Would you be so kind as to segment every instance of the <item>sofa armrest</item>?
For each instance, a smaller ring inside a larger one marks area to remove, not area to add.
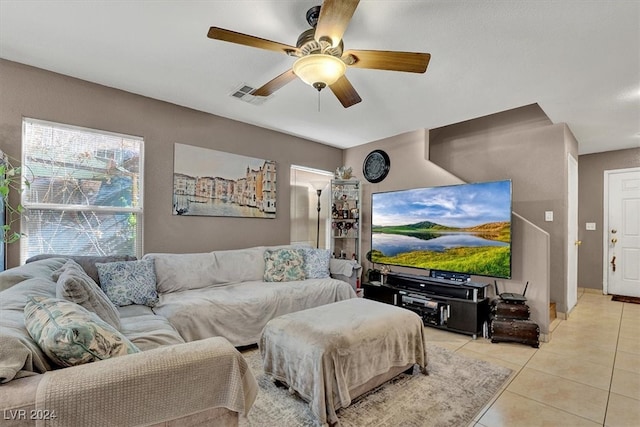
[[[36,426],[95,425],[117,425],[121,426],[146,425],[172,420],[209,409],[222,407],[240,413],[248,413],[257,395],[257,383],[243,356],[224,338],[216,337],[198,341],[153,349],[148,351],[45,373],[37,388],[35,407],[36,414],[55,414],[55,419],[37,421]]]
[[[358,286],[362,268],[360,264],[353,260],[345,260],[332,258],[330,261],[330,273],[331,277],[349,283],[355,291]]]

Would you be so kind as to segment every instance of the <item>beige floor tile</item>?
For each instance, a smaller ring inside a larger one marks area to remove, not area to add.
[[[441,341],[465,343],[471,340],[471,336],[456,333],[445,330],[427,326],[425,326],[424,330],[427,341],[437,342]]]
[[[576,308],[593,307],[599,307],[603,308],[608,311],[622,311],[625,303],[619,302],[615,302],[611,301],[611,297],[609,296],[600,295],[584,294],[582,298],[579,299]]]
[[[621,351],[617,351],[616,354],[614,368],[628,371],[640,374],[640,355]]]
[[[613,366],[615,355],[615,349],[611,348],[604,348],[592,345],[585,341],[566,340],[558,339],[553,339],[552,341],[541,346],[544,350],[575,357],[578,360],[582,360],[605,366]]]
[[[560,340],[564,342],[569,342],[573,345],[574,344],[594,346],[615,350],[618,340],[618,326],[613,329],[606,329],[596,330],[580,328],[580,327],[571,326],[559,328],[554,332],[553,338]]]
[[[579,320],[575,320],[571,319],[563,322],[563,324],[559,325],[555,332],[564,331],[577,333],[581,332],[584,333],[591,332],[596,334],[617,336],[620,328],[620,318],[607,321],[597,321],[592,318],[591,319]]]
[[[640,337],[640,320],[636,321],[632,320],[623,319],[620,326],[619,336],[625,338],[636,338]]]
[[[573,325],[588,326],[593,328],[608,327],[618,326],[622,315],[618,312],[608,313],[596,308],[592,309],[582,310],[571,316],[566,322],[567,325]]]
[[[563,320],[558,318],[556,318],[552,320],[549,326],[549,331],[552,332],[563,322]]]
[[[636,319],[636,320],[640,319],[640,304],[635,304],[625,303],[623,307],[623,318],[630,317],[628,318]]]
[[[637,373],[620,369],[613,369],[613,376],[611,386],[611,392],[626,396],[640,401],[640,373]]]
[[[458,341],[439,341],[435,342],[432,342],[433,344],[446,349],[453,352],[456,352],[462,348],[463,348],[464,344]]]
[[[591,306],[577,308],[570,316],[569,321],[578,321],[596,324],[619,321],[619,320],[622,315],[622,311],[618,309],[611,310],[605,306],[589,305]]]
[[[523,366],[512,363],[508,361],[491,356],[490,354],[474,352],[465,347],[463,347],[457,351],[457,353],[476,359],[486,361],[490,363],[511,369],[513,372],[512,377],[523,368],[521,367]]]
[[[558,409],[602,424],[604,419],[609,392],[536,370],[525,367],[507,387],[508,391]]]
[[[581,417],[523,397],[506,390],[485,413],[478,422],[483,426],[490,427],[501,427],[524,426],[530,427],[541,426],[555,427],[560,426],[577,426],[593,427],[602,425]]]
[[[579,299],[575,308],[574,311],[578,309],[582,310],[592,308],[598,308],[604,310],[608,312],[620,312],[623,310],[624,304],[619,302],[612,302],[610,297],[606,296],[598,295],[586,295]]]
[[[425,327],[425,337],[428,343],[431,343],[439,346],[451,351],[456,351],[464,346],[467,342],[471,340],[470,336],[455,333],[430,327]]]
[[[618,342],[617,350],[635,354],[640,354],[640,336],[638,335],[633,336],[625,335],[620,335]]]
[[[463,348],[467,350],[486,355],[520,366],[524,366],[537,350],[533,347],[517,343],[491,343],[491,341],[486,339],[480,339],[467,342]]]
[[[612,367],[605,366],[582,360],[577,359],[573,356],[569,356],[548,351],[542,349],[535,354],[525,367],[534,369],[570,380],[608,391],[610,386],[612,373]]]
[[[572,312],[570,313],[569,320],[587,320],[589,315],[599,315],[595,320],[600,319],[607,319],[618,317],[622,314],[623,310],[622,306],[616,306],[609,302],[603,301],[600,303],[589,303],[579,302]]]
[[[640,425],[640,401],[632,399],[628,397],[619,395],[615,393],[611,393],[605,421],[605,426],[610,427],[634,427]]]
[[[523,345],[506,343],[492,344],[486,339],[473,340],[469,337],[431,328],[425,328],[429,340],[464,355],[514,369],[515,373],[506,387],[470,425],[477,427],[514,426],[594,426],[623,427],[640,426],[640,315],[640,305],[612,302],[610,296],[584,292],[567,320],[556,320],[550,327],[552,338],[550,343],[542,343],[539,350]],[[606,391],[607,375],[610,380],[611,393]]]

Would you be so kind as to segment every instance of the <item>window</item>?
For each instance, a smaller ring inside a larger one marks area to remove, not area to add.
[[[142,138],[30,119],[23,119],[22,172],[30,184],[22,194],[22,204],[26,210],[26,218],[22,222],[22,232],[27,235],[21,241],[21,261],[38,254],[93,255],[131,255],[140,257],[142,253],[143,178],[143,142]]]

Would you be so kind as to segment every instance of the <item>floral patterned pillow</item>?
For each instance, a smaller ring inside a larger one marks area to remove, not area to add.
[[[140,350],[117,330],[101,319],[97,315],[74,303],[60,299],[40,297],[29,297],[24,309],[24,317],[25,325],[30,335],[48,357],[56,364],[63,367],[67,367],[139,352]]]
[[[305,278],[303,250],[299,249],[277,249],[275,250],[265,250],[264,255],[265,265],[264,282],[280,282],[304,280]]]
[[[100,285],[110,300],[117,306],[124,306],[134,304],[146,305],[153,308],[158,302],[159,299],[156,287],[156,282],[155,265],[153,259],[144,259],[137,261],[122,261],[107,263],[96,263],[100,280]]]
[[[307,279],[314,278],[326,278],[330,277],[330,272],[329,268],[330,260],[330,251],[327,249],[323,249],[303,248],[304,260],[304,265],[305,275]]]

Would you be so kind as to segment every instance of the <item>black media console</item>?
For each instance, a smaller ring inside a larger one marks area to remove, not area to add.
[[[364,297],[370,299],[402,307],[415,312],[420,315],[425,325],[471,335],[474,339],[485,332],[489,315],[489,299],[486,292],[489,285],[478,283],[399,273],[388,273],[384,284],[363,283]]]

